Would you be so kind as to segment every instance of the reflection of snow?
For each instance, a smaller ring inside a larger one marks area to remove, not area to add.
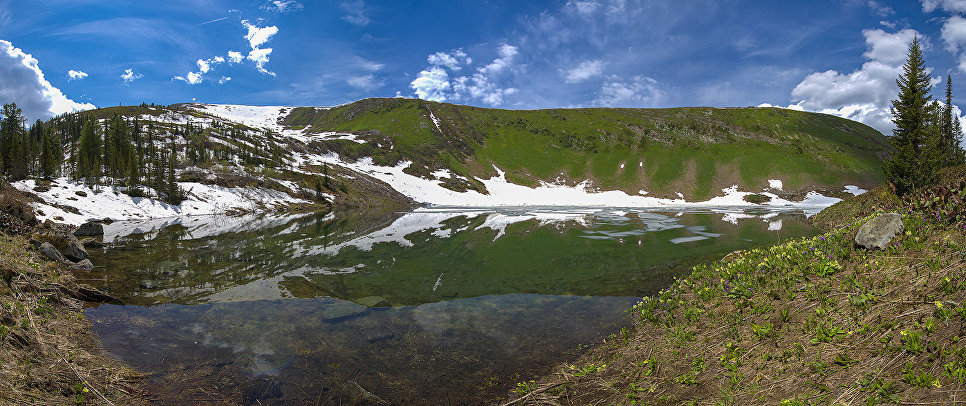
[[[474,190],[458,192],[444,188],[440,180],[423,178],[403,172],[412,162],[405,161],[393,167],[375,165],[371,158],[364,158],[356,162],[345,162],[334,154],[321,155],[306,155],[299,158],[296,166],[307,164],[323,164],[339,165],[371,176],[387,183],[399,192],[419,202],[440,206],[479,207],[509,207],[532,206],[585,207],[680,208],[713,207],[748,207],[753,206],[743,199],[752,192],[741,192],[735,186],[722,189],[723,194],[701,202],[686,202],[682,193],[676,193],[678,199],[665,199],[643,196],[648,193],[642,189],[638,195],[629,195],[622,191],[600,191],[589,181],[584,181],[572,186],[541,181],[536,188],[510,183],[501,169],[494,166],[497,175],[487,179],[478,179],[488,193],[484,194]],[[762,192],[772,200],[756,207],[777,206],[799,208],[816,212],[841,200],[824,196],[811,191],[803,202],[794,202],[782,199],[772,193]]]
[[[779,231],[781,230],[783,225],[783,220],[781,219],[777,219],[779,220],[770,221],[768,226],[768,230],[771,231]]]

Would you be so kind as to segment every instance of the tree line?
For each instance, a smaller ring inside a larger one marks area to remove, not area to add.
[[[45,122],[38,120],[28,128],[20,108],[14,103],[4,104],[0,120],[0,176],[12,182],[29,178],[50,179],[62,176],[97,187],[103,185],[118,187],[130,196],[146,196],[149,188],[160,198],[170,204],[180,204],[185,198],[185,192],[177,183],[176,168],[207,165],[217,162],[231,162],[277,168],[283,161],[283,150],[272,133],[266,132],[262,140],[248,136],[248,131],[216,122],[207,127],[199,123],[172,124],[124,117],[116,113],[109,119],[98,120],[94,114],[64,114]],[[233,144],[215,142],[210,138],[213,133],[226,140],[234,140]],[[149,108],[143,104],[139,108]]]
[[[952,100],[952,83],[951,76],[947,75],[946,81],[945,98],[942,103],[933,99],[931,94],[932,86],[931,79],[927,70],[918,38],[914,38],[910,45],[902,73],[897,80],[899,88],[898,98],[892,101],[891,111],[895,128],[890,139],[895,151],[891,159],[887,161],[884,169],[887,179],[899,195],[903,195],[911,191],[935,182],[942,168],[966,163],[966,154],[961,145],[963,135],[958,115],[954,114]]]

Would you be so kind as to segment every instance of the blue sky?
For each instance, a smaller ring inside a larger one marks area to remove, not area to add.
[[[306,0],[188,1],[0,0],[0,102],[17,102],[30,120],[77,109],[120,104],[198,102],[268,105],[333,105],[368,97],[416,97],[478,106],[506,108],[599,107],[749,106],[765,104],[832,113],[862,121],[886,132],[890,128],[888,108],[909,39],[918,34],[926,44],[925,57],[936,78],[951,74],[957,90],[966,88],[966,26],[966,0],[883,1],[879,0],[777,1],[516,0],[442,1],[358,0],[314,2]]]

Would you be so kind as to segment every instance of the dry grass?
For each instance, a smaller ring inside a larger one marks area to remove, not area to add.
[[[92,333],[90,324],[81,313],[81,303],[76,299],[78,286],[74,279],[63,266],[40,258],[23,237],[15,237],[0,233],[0,338],[0,404],[19,405],[83,404],[122,405],[146,404],[141,376],[102,354]]]
[[[798,240],[770,248],[732,254],[717,263],[696,267],[693,274],[633,308],[634,329],[612,337],[576,364],[558,366],[553,375],[539,382],[521,383],[509,404],[548,405],[635,405],[639,404],[728,405],[773,404],[792,405],[957,404],[966,402],[966,342],[960,341],[966,327],[966,236],[963,225],[947,226],[930,223],[915,215],[905,216],[906,233],[885,251],[867,251],[851,242],[861,220],[811,239]]]

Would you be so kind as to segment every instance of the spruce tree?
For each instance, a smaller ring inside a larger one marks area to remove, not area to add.
[[[892,101],[892,116],[896,127],[890,140],[895,149],[894,157],[885,164],[886,177],[900,195],[930,182],[935,176],[937,164],[932,146],[935,137],[930,130],[936,116],[931,111],[931,86],[918,38],[914,38],[909,48],[907,61],[903,67],[903,72],[897,80],[900,92],[897,99]]]
[[[3,105],[3,117],[0,125],[0,154],[4,163],[4,171],[8,176],[10,180],[21,180],[26,178],[28,174],[31,153],[28,135],[24,125],[25,121],[22,115],[22,111],[13,103]]]
[[[101,153],[100,138],[96,129],[96,120],[93,114],[89,114],[83,126],[78,148],[77,169],[77,178],[85,178],[87,184],[93,184],[98,182],[100,174]]]

